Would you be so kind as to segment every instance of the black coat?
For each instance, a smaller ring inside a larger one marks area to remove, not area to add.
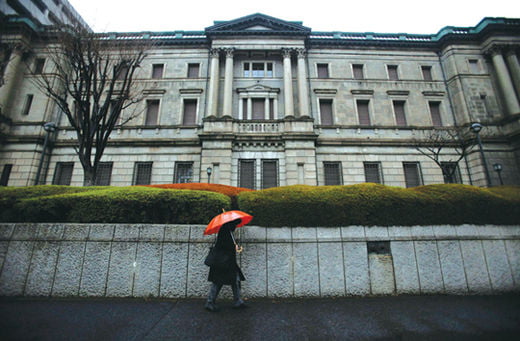
[[[246,280],[236,261],[236,253],[235,246],[231,234],[236,224],[228,223],[223,225],[219,231],[215,247],[219,249],[223,253],[229,256],[225,267],[211,266],[209,271],[208,280],[217,284],[221,284],[230,285],[236,282],[237,273],[241,281]]]

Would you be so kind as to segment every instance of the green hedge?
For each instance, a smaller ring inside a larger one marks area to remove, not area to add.
[[[206,224],[224,209],[229,210],[231,205],[229,197],[222,194],[202,191],[176,190],[167,190],[155,188],[139,187],[77,187],[55,186],[35,186],[16,189],[11,188],[0,190],[0,209],[9,212],[0,216],[1,221],[22,222],[78,222],[101,223],[165,223],[188,224]]]
[[[468,223],[479,224],[518,224],[520,220],[520,187],[514,187],[485,189],[464,185],[436,185],[422,186],[408,189],[367,183],[350,186],[322,186],[318,187],[301,185],[273,188],[261,191],[240,193],[238,199],[240,209],[254,215],[254,225],[278,227],[283,226],[321,226],[378,225],[384,226],[401,225],[415,225],[456,224]]]

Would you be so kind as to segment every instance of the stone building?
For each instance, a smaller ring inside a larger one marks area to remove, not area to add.
[[[254,14],[233,20],[216,22],[202,31],[123,33],[111,34],[107,39],[133,40],[146,38],[156,42],[141,67],[137,81],[147,98],[137,105],[142,114],[127,124],[116,129],[104,154],[99,184],[121,186],[146,183],[209,182],[257,189],[295,184],[326,185],[377,182],[394,186],[411,186],[449,182],[479,185],[520,184],[520,63],[520,19],[486,18],[474,27],[447,27],[432,35],[331,32],[314,32],[300,22],[286,21],[261,14]],[[5,69],[6,84],[0,88],[0,104],[6,119],[0,154],[1,184],[12,186],[23,186],[37,183],[83,185],[83,171],[70,142],[76,136],[66,119],[47,97],[36,89],[27,68],[38,68],[39,72],[48,72],[44,44],[37,37],[46,33],[23,22],[12,22],[2,33],[2,39],[18,39],[31,53],[31,59],[22,63],[23,56],[12,59]],[[453,177],[445,178],[439,166],[416,150],[413,141],[425,138],[432,129],[469,128],[475,121],[481,124],[482,154],[477,146],[456,165],[451,164],[456,152],[448,147],[440,156],[446,167],[457,167]],[[48,134],[43,127],[47,122],[55,122],[59,129]],[[497,162],[503,167],[499,174],[492,169]],[[48,147],[42,158],[42,150],[46,140]]]

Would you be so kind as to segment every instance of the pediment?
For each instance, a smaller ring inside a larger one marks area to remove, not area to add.
[[[259,84],[255,84],[253,85],[248,87],[242,88],[238,88],[237,91],[239,93],[279,93],[281,89],[277,88],[273,88],[265,85]]]
[[[221,21],[215,22],[215,25],[206,28],[205,31],[207,35],[235,35],[240,34],[244,35],[257,34],[279,34],[306,35],[310,33],[311,29],[303,26],[301,22],[286,21],[258,13],[244,17],[228,21]]]

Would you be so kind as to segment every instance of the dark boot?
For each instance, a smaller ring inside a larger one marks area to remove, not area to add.
[[[219,309],[215,302],[222,287],[222,285],[212,283],[205,306],[205,309],[211,312],[215,312],[219,311]]]
[[[247,308],[247,306],[243,300],[241,298],[241,287],[239,278],[237,276],[237,280],[232,286],[231,284],[232,289],[234,302],[233,307],[235,309],[240,309]]]

